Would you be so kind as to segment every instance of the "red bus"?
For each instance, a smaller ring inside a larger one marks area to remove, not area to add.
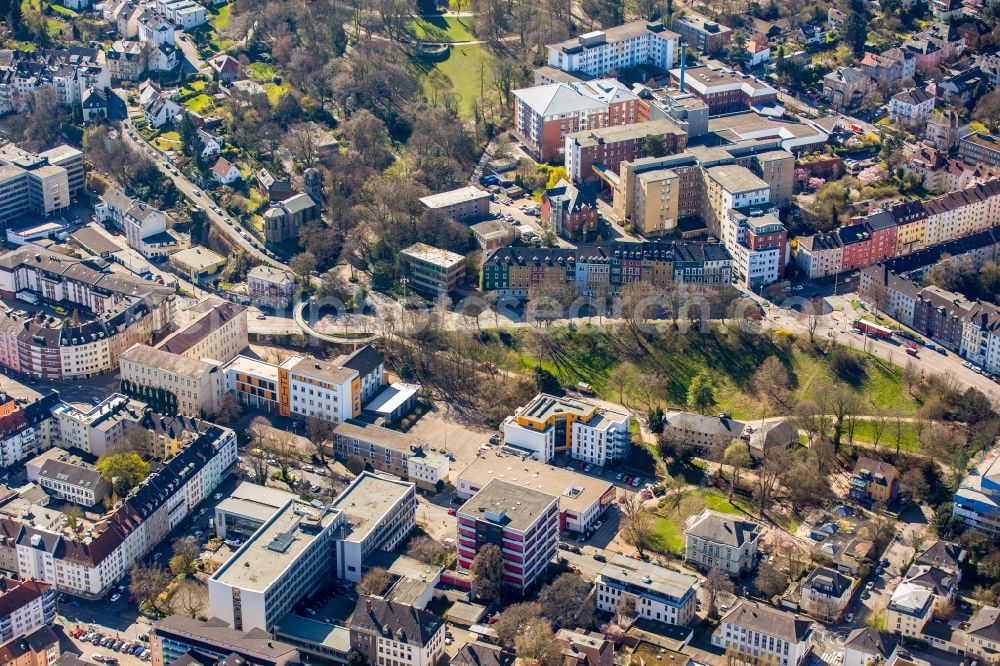
[[[884,339],[891,339],[893,333],[891,329],[863,319],[859,319],[854,322],[854,326],[858,331]]]

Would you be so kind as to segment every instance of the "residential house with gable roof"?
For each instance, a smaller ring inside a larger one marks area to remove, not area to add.
[[[843,658],[843,666],[872,666],[876,664],[894,664],[898,648],[896,640],[889,635],[868,627],[864,627],[852,630],[844,643]]]
[[[765,663],[764,660],[775,660],[784,666],[797,666],[806,662],[812,649],[813,622],[795,614],[742,598],[738,598],[735,604],[722,618],[719,625],[712,634],[711,641],[713,645],[735,653],[738,660],[740,655],[755,660],[751,663]]]

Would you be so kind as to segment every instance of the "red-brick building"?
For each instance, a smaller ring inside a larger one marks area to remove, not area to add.
[[[565,140],[564,157],[567,173],[574,182],[591,182],[599,180],[592,167],[594,163],[599,163],[609,171],[618,173],[621,162],[647,157],[647,137],[654,136],[662,141],[665,154],[675,154],[685,150],[687,134],[672,122],[665,120],[653,120],[633,124],[586,130],[567,135]]]
[[[548,189],[543,193],[541,205],[541,220],[557,234],[569,239],[581,239],[587,234],[596,232],[598,227],[597,191],[595,185],[587,184],[576,186],[561,179],[555,187]]]
[[[579,131],[644,122],[648,119],[648,104],[615,79],[605,79],[588,82],[559,83],[514,90],[514,131],[535,158],[545,162],[562,159],[566,135]]]
[[[741,76],[725,71],[712,69],[706,66],[688,67],[684,73],[684,90],[695,95],[709,106],[709,115],[718,115],[747,110],[755,106],[767,106],[776,104],[778,91],[764,83],[753,78]],[[672,69],[670,73],[670,83],[675,86],[680,86],[681,69]]]

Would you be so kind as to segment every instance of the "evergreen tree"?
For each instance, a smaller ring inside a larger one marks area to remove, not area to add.
[[[849,14],[842,27],[841,31],[841,35],[856,57],[860,57],[864,54],[867,37],[867,24],[865,19],[859,12],[855,11]]]
[[[179,130],[183,153],[189,157],[196,157],[200,154],[199,145],[199,138],[197,133],[197,129],[188,113],[184,113],[182,116]]]

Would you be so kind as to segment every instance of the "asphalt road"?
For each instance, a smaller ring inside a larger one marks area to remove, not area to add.
[[[178,190],[193,203],[203,209],[209,221],[215,226],[236,246],[247,252],[259,262],[265,262],[290,271],[286,264],[281,263],[278,259],[269,257],[261,250],[251,244],[252,234],[242,229],[238,221],[232,220],[227,224],[227,215],[215,212],[210,206],[219,206],[205,191],[196,196],[195,191],[200,189],[179,170],[168,157],[159,152],[152,144],[148,143],[135,131],[131,120],[125,120],[126,131],[125,136],[142,151],[150,155],[159,170],[174,183]],[[167,168],[167,164],[174,168],[176,175]],[[263,247],[261,243],[255,239],[258,246]],[[240,235],[241,230],[247,237]]]

